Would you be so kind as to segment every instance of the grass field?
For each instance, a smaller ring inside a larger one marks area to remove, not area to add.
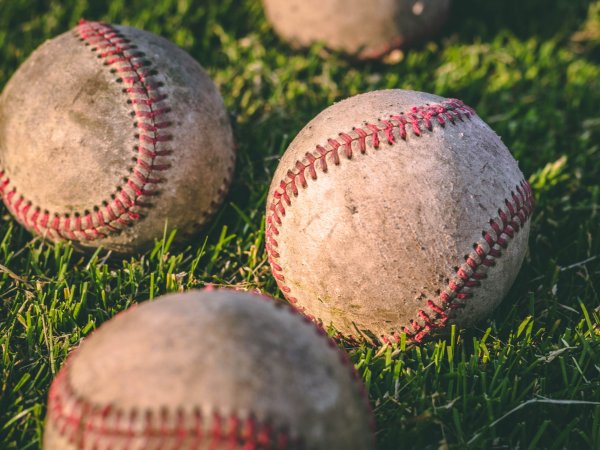
[[[31,237],[9,216],[3,205],[0,211],[0,450],[40,448],[47,391],[52,379],[71,349],[102,323],[134,303],[169,292],[201,286],[207,282],[264,291],[280,297],[267,265],[263,243],[264,206],[269,183],[279,156],[305,123],[332,102],[361,92],[385,88],[415,89],[464,100],[503,137],[535,190],[537,202],[528,257],[509,296],[489,320],[478,327],[418,346],[351,349],[351,356],[368,387],[377,418],[379,449],[519,448],[600,449],[600,2],[577,0],[512,0],[498,1],[456,0],[448,23],[439,39],[411,50],[395,63],[355,63],[317,47],[304,52],[292,52],[271,32],[258,1],[221,0],[217,1],[159,0],[52,1],[0,0],[0,88],[4,85],[21,62],[46,39],[70,29],[81,17],[131,25],[158,33],[187,50],[209,71],[221,90],[234,125],[240,155],[230,195],[209,229],[186,247],[173,248],[168,237],[148,253],[125,259],[100,251],[88,256],[77,253],[68,245],[51,246]]]

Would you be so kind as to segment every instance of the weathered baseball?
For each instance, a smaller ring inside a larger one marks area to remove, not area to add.
[[[452,323],[468,326],[489,315],[507,293],[517,274],[526,252],[533,201],[532,193],[517,164],[497,135],[470,108],[459,101],[424,93],[400,90],[385,90],[356,96],[329,107],[312,120],[297,136],[286,151],[274,176],[267,202],[266,247],[273,274],[287,299],[310,317],[332,325],[343,334],[383,341],[398,339],[402,331],[412,340],[419,341],[436,329],[442,329]]]
[[[367,450],[373,448],[372,415],[361,382],[350,361],[320,330],[288,306],[258,295],[227,290],[204,290],[166,296],[121,314],[100,327],[67,361],[50,388],[44,443],[44,450],[128,449],[229,450],[239,449],[272,450]]]
[[[232,174],[235,156],[231,128],[220,94],[204,70],[185,52],[161,37],[130,27],[82,21],[75,29],[45,43],[28,58],[9,81],[0,98],[0,194],[11,213],[28,229],[52,241],[72,240],[79,246],[100,246],[120,252],[131,252],[146,248],[162,235],[167,221],[169,228],[178,228],[181,238],[190,235],[210,216],[222,200]]]
[[[330,49],[342,51],[365,59],[378,58],[395,48],[404,47],[434,34],[444,24],[451,0],[264,0],[265,12],[276,32],[295,47],[305,47],[317,42],[322,42]]]

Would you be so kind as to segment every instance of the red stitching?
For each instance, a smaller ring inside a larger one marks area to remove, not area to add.
[[[511,193],[513,204],[509,200],[505,200],[506,210],[498,209],[498,218],[489,220],[491,230],[482,232],[482,240],[474,245],[473,252],[465,258],[465,265],[456,269],[456,276],[448,282],[447,289],[439,295],[439,305],[428,299],[426,304],[431,311],[430,315],[421,316],[423,324],[413,323],[412,331],[405,326],[404,331],[409,339],[420,343],[434,328],[438,328],[440,324],[445,324],[449,318],[448,314],[450,310],[464,305],[455,301],[467,299],[473,296],[472,288],[481,287],[480,280],[487,276],[482,270],[495,264],[495,259],[501,256],[501,249],[507,248],[515,233],[519,231],[530,217],[534,206],[534,196],[528,181],[523,180],[515,189],[518,194]],[[498,225],[498,221],[502,222],[502,226]],[[421,309],[418,314],[425,313]],[[519,218],[518,224],[514,218]]]
[[[385,120],[379,120],[377,124],[367,124],[362,128],[355,128],[349,133],[339,133],[339,140],[329,139],[326,146],[316,145],[316,152],[307,152],[304,159],[296,162],[293,169],[289,171],[273,194],[266,218],[265,244],[268,260],[279,288],[290,303],[295,305],[298,301],[291,293],[290,287],[286,285],[282,266],[275,261],[279,258],[277,237],[282,225],[281,217],[285,216],[285,205],[291,205],[290,195],[299,196],[298,183],[307,188],[304,172],[308,171],[316,181],[318,162],[323,173],[327,172],[327,157],[336,165],[340,164],[338,149],[342,147],[344,156],[351,160],[355,149],[365,154],[368,139],[371,147],[377,149],[383,139],[391,145],[399,139],[406,140],[409,133],[419,138],[425,129],[432,132],[434,125],[444,127],[449,123],[454,125],[475,115],[475,111],[459,100],[450,99],[438,104],[413,107],[406,112],[391,116]],[[422,324],[413,319],[402,330],[410,341],[420,342],[435,329],[444,327],[449,319],[449,312],[464,305],[463,301],[473,296],[473,289],[481,286],[481,280],[487,277],[484,269],[495,266],[495,259],[500,257],[510,241],[530,217],[534,206],[534,197],[530,186],[524,179],[504,202],[505,210],[498,208],[498,217],[489,221],[490,229],[482,231],[482,241],[474,244],[472,253],[466,257],[465,263],[448,282],[446,288],[439,293],[439,305],[429,299],[425,302],[426,308],[418,311],[417,315]],[[400,334],[396,332],[390,334],[393,340],[400,340]],[[390,342],[390,337],[382,336],[382,342]],[[305,312],[304,307],[296,307],[300,312]]]
[[[252,415],[242,419],[236,416],[224,417],[215,411],[210,417],[205,417],[198,407],[189,412],[181,410],[171,411],[163,408],[158,414],[148,410],[143,414],[137,410],[126,411],[107,405],[95,405],[77,394],[69,382],[69,362],[56,377],[50,388],[48,403],[48,419],[67,440],[78,448],[89,448],[85,443],[90,440],[97,444],[102,440],[109,440],[112,450],[127,449],[134,437],[144,437],[143,449],[155,448],[166,439],[176,439],[176,444],[190,443],[190,448],[205,448],[200,445],[207,442],[213,445],[226,444],[233,448],[242,448],[250,450],[285,449],[297,449],[302,448],[300,439],[292,439],[286,429],[275,429],[268,423],[259,423]],[[206,421],[210,424],[207,432],[203,426]],[[139,426],[139,420],[144,423]]]
[[[172,125],[164,116],[172,110],[165,105],[167,95],[160,92],[161,84],[148,79],[155,75],[148,70],[149,63],[130,41],[109,25],[81,20],[75,31],[76,35],[96,52],[105,66],[118,66],[111,69],[111,73],[131,72],[135,76],[118,78],[125,86],[124,91],[127,95],[129,104],[134,106],[135,127],[141,131],[135,136],[139,141],[137,148],[138,157],[129,177],[117,190],[110,200],[95,209],[95,213],[54,214],[50,220],[51,212],[33,206],[32,202],[17,194],[17,189],[10,186],[10,177],[0,169],[0,194],[11,213],[28,229],[55,239],[66,239],[91,241],[118,232],[142,218],[141,209],[149,206],[146,197],[156,195],[155,185],[163,181],[158,173],[169,169],[172,165],[156,162],[157,157],[170,155],[172,150],[163,147],[163,143],[172,140],[172,135],[163,131]]]
[[[48,399],[48,420],[68,442],[78,448],[98,448],[102,440],[108,441],[110,450],[128,450],[134,437],[145,438],[140,450],[163,448],[166,444],[165,439],[176,439],[173,448],[180,448],[187,444],[189,449],[210,448],[239,448],[245,450],[299,450],[304,448],[302,437],[292,437],[285,427],[274,428],[270,422],[259,422],[252,413],[243,419],[234,413],[230,416],[222,416],[216,411],[208,416],[204,415],[198,406],[190,410],[178,409],[174,411],[163,408],[160,412],[118,409],[109,404],[105,405],[93,404],[75,392],[69,380],[70,361],[68,360],[58,373],[50,388]],[[303,315],[299,315],[326,341],[328,346],[336,351],[343,365],[347,367],[370,416],[370,426],[375,440],[375,418],[368,399],[368,395],[360,376],[346,353],[342,351],[323,329],[317,326]],[[301,314],[290,305],[275,302],[272,298],[256,293],[251,293],[277,307],[284,307],[293,314]],[[209,285],[205,290],[215,290],[215,286]]]

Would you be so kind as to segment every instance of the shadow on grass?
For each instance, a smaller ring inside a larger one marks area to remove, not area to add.
[[[507,30],[522,39],[535,36],[541,39],[548,39],[558,35],[567,36],[578,29],[585,20],[590,0],[574,0],[566,2],[549,2],[545,0],[505,0],[501,2],[473,0],[454,0],[449,20],[444,31],[449,35],[456,31],[461,40],[471,41],[478,38],[484,41],[492,40],[500,31]]]

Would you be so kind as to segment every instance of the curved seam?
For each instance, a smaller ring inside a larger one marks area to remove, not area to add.
[[[505,198],[504,203],[506,210],[498,207],[498,216],[489,220],[490,228],[482,231],[482,238],[477,242],[473,244],[473,250],[465,258],[465,262],[460,266],[455,268],[455,273],[448,282],[446,287],[438,295],[439,304],[428,298],[425,304],[427,309],[418,309],[417,316],[422,324],[413,319],[408,326],[404,326],[402,330],[410,341],[420,342],[436,329],[444,328],[449,320],[449,313],[453,310],[466,306],[465,300],[473,297],[475,288],[481,287],[482,281],[487,278],[487,271],[496,265],[496,259],[500,258],[516,234],[520,232],[531,215],[534,207],[534,200],[533,193],[529,184],[526,180],[522,180],[511,192],[511,200]],[[400,335],[392,332],[392,338],[396,341],[400,341]],[[383,337],[383,342],[389,342],[389,337]]]
[[[292,295],[292,289],[286,284],[283,268],[276,260],[280,257],[277,238],[287,206],[291,206],[291,198],[299,195],[299,187],[308,188],[307,175],[313,180],[317,180],[317,167],[325,174],[328,170],[327,158],[337,166],[341,163],[340,155],[351,160],[355,153],[365,154],[368,148],[378,149],[383,141],[391,145],[401,140],[406,140],[409,134],[420,137],[425,129],[433,132],[433,124],[444,128],[449,121],[452,126],[475,115],[475,111],[458,99],[450,99],[438,104],[411,107],[405,112],[391,115],[386,119],[380,119],[375,123],[366,123],[361,127],[354,127],[350,133],[340,132],[337,138],[329,138],[326,145],[316,145],[314,152],[307,152],[302,160],[297,160],[273,193],[271,203],[267,211],[265,235],[265,247],[274,278],[287,300],[311,320],[320,323],[319,319],[307,312],[305,308],[297,305],[298,299]],[[420,342],[436,328],[442,328],[447,323],[449,310],[464,305],[459,302],[473,296],[468,290],[478,286],[485,276],[479,268],[493,265],[493,258],[499,257],[501,253],[497,247],[504,247],[507,237],[512,237],[524,224],[533,209],[533,196],[529,184],[524,180],[515,188],[518,194],[511,192],[513,203],[506,200],[507,213],[499,209],[499,219],[504,227],[495,240],[489,231],[483,231],[483,242],[474,244],[474,250],[462,267],[456,268],[457,274],[440,293],[438,304],[429,299],[426,303],[427,312],[421,308],[417,314],[423,325],[412,319],[410,329],[406,325],[402,330],[410,340]],[[492,232],[500,229],[495,220],[491,218]],[[390,334],[395,341],[400,339],[398,332]],[[390,340],[388,336],[379,336],[384,343]],[[519,217],[520,223],[515,222],[515,217]]]
[[[214,410],[212,415],[205,417],[199,407],[194,407],[191,411],[180,408],[174,411],[166,409],[141,411],[135,408],[127,410],[119,409],[110,404],[102,405],[92,403],[76,393],[69,379],[71,362],[67,361],[65,365],[59,372],[51,386],[48,401],[48,421],[57,429],[58,433],[78,448],[87,448],[90,440],[96,445],[100,439],[124,439],[124,443],[118,447],[111,445],[114,450],[129,448],[134,438],[146,438],[141,449],[156,448],[154,439],[164,444],[163,439],[177,439],[177,445],[183,445],[188,440],[193,439],[190,448],[197,448],[202,444],[208,443],[212,445],[227,444],[229,449],[242,444],[246,450],[298,450],[305,447],[301,436],[293,437],[288,428],[279,426],[277,430],[269,421],[259,422],[252,413],[246,417],[239,417],[235,412],[226,417]],[[291,314],[298,314],[301,319],[326,341],[328,346],[337,353],[343,366],[347,368],[368,413],[370,420],[369,424],[374,440],[375,424],[374,415],[368,399],[368,394],[357,371],[348,356],[324,330],[288,304],[276,303],[272,299],[255,293],[260,298],[271,303],[274,308],[285,307]]]
[[[137,138],[135,163],[130,174],[111,196],[110,200],[103,201],[101,206],[97,205],[90,211],[70,213],[54,213],[37,206],[18,193],[16,187],[10,188],[10,177],[0,168],[0,193],[7,207],[26,228],[54,239],[66,239],[92,241],[119,232],[142,218],[141,209],[150,207],[149,198],[158,194],[154,187],[165,180],[157,173],[168,170],[172,165],[158,162],[158,158],[170,155],[173,150],[162,147],[174,137],[166,131],[173,125],[166,117],[171,110],[166,101],[167,95],[160,92],[163,83],[151,80],[159,73],[149,67],[152,63],[145,58],[145,54],[137,50],[137,46],[110,25],[82,20],[75,30],[75,36],[91,49],[116,78],[116,82],[125,86],[122,90],[128,97],[127,103],[133,106],[132,116]]]
[[[125,410],[119,409],[110,404],[102,405],[95,405],[76,394],[68,379],[69,373],[69,362],[57,375],[50,389],[48,404],[48,420],[61,436],[79,449],[93,448],[103,440],[123,440],[122,444],[117,446],[113,441],[110,448],[116,449],[128,449],[132,444],[132,440],[141,438],[145,439],[141,450],[148,448],[156,448],[156,441],[165,444],[164,439],[173,439],[181,445],[187,441],[192,440],[192,447],[208,442],[212,444],[223,443],[227,444],[232,448],[241,443],[246,444],[249,449],[275,448],[280,449],[295,448],[287,430],[276,430],[268,423],[261,423],[251,415],[245,418],[240,418],[235,414],[224,416],[215,411],[207,418],[197,406],[188,412],[181,408],[174,411],[165,408],[155,411],[150,410],[142,411],[136,408]],[[90,448],[90,440],[93,444]]]

